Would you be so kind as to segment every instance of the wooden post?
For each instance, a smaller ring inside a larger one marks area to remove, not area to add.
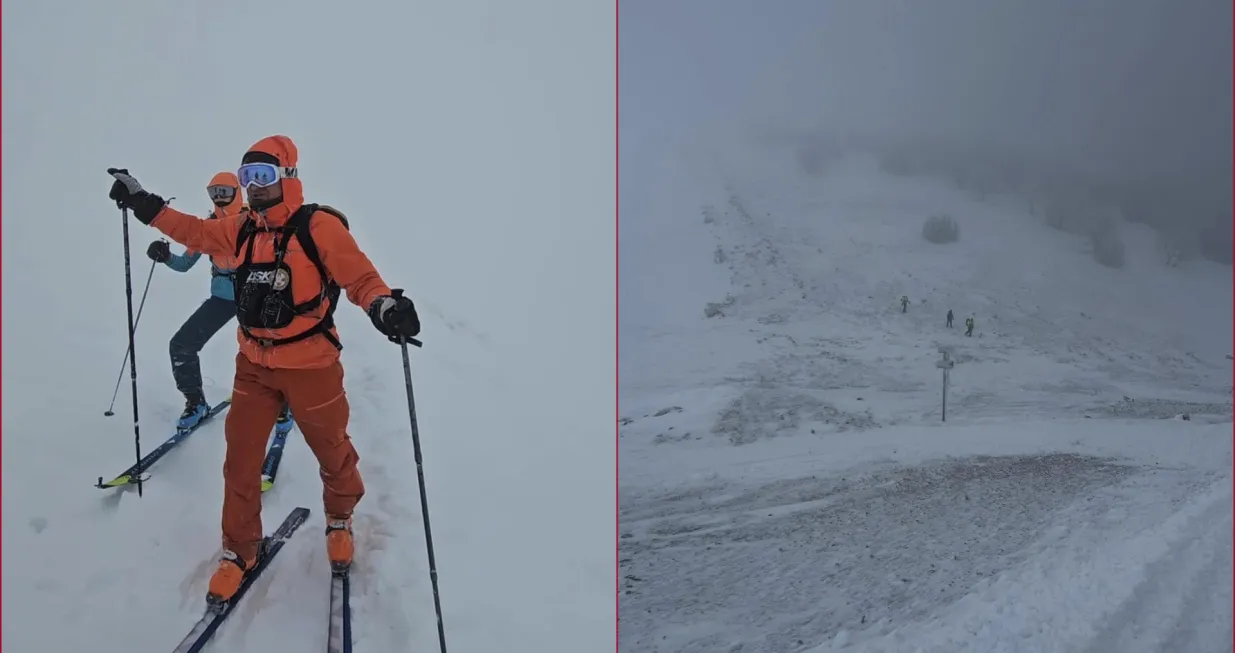
[[[936,362],[936,366],[941,369],[943,374],[942,393],[942,409],[941,414],[943,422],[946,422],[946,415],[947,393],[950,377],[950,371],[954,366],[954,362],[950,359],[948,351],[941,348],[942,359]]]

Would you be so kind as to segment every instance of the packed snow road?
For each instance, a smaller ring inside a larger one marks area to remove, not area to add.
[[[684,484],[626,486],[621,503],[621,651],[742,651],[997,652],[1062,651],[1122,653],[1231,650],[1231,424],[1206,425],[1178,420],[1133,423],[1053,420],[1034,424],[943,428],[897,428],[822,439],[784,439],[735,448],[706,443],[672,454],[657,445]]]

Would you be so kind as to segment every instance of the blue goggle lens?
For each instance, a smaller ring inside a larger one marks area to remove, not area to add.
[[[237,172],[237,176],[242,187],[256,186],[261,187],[269,186],[276,183],[281,179],[278,167],[272,164],[266,163],[251,163],[242,165]]]

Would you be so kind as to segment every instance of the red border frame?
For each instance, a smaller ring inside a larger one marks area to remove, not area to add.
[[[0,434],[0,469],[3,470],[3,438]],[[3,567],[2,541],[4,537],[0,536],[0,567]],[[3,120],[0,117],[0,141],[2,141],[3,128],[2,124]],[[3,591],[0,591],[0,609],[2,611]],[[3,352],[3,346],[2,337],[0,337],[0,352]],[[3,105],[3,94],[0,90],[0,105]],[[0,298],[0,315],[3,311],[3,302]],[[0,616],[0,633],[3,629],[3,620]],[[3,194],[2,187],[3,183],[0,180],[0,198]],[[2,236],[0,236],[0,250],[2,250]],[[0,412],[2,412],[2,407],[3,401],[0,399]],[[2,636],[0,636],[0,648],[2,648]],[[1,171],[0,173],[0,178],[4,177]],[[0,223],[2,223],[2,216],[0,216]],[[4,39],[0,36],[0,42]],[[2,169],[3,165],[0,165],[0,169]],[[0,471],[0,475],[4,472]],[[3,428],[0,428],[1,433]]]
[[[615,318],[614,346],[615,364],[614,430],[615,474],[614,539],[615,652],[619,647],[620,595],[620,569],[619,565],[620,527],[620,444],[619,435],[620,399],[620,305],[619,297],[620,275],[620,126],[620,0],[615,0],[614,6],[615,62],[614,72],[615,104],[614,138],[615,142],[615,175],[614,180],[615,194],[614,217],[615,284],[614,288]],[[0,537],[0,565],[3,565],[3,543]],[[0,443],[0,470],[3,466],[3,447]],[[2,118],[0,119],[0,142],[3,134]],[[0,338],[0,360],[2,360],[3,343]],[[1235,332],[1232,336],[1232,349],[1235,350]],[[0,300],[0,320],[3,312],[3,302]],[[1235,50],[1232,51],[1232,63],[1235,64]],[[1235,284],[1235,265],[1231,272]],[[0,180],[0,197],[4,194]],[[1235,425],[1231,435],[1235,441]],[[0,607],[4,597],[0,592]],[[4,239],[0,235],[0,249]],[[1231,249],[1235,254],[1235,240]],[[1235,225],[1235,212],[1231,218]],[[1235,385],[1235,372],[1231,381]],[[4,627],[0,620],[0,633]],[[4,101],[0,93],[0,105]],[[1231,123],[1235,126],[1235,114]],[[0,415],[3,409],[0,401]],[[0,223],[4,219],[0,213]],[[1231,581],[1235,586],[1235,576]]]
[[[615,277],[614,295],[615,311],[614,351],[615,358],[614,459],[615,468],[614,543],[615,653],[620,647],[620,600],[621,594],[620,571],[620,387],[620,232],[620,9],[620,0],[614,0],[614,43],[615,51],[614,74],[615,103],[614,146],[615,161],[614,176],[614,227]]]

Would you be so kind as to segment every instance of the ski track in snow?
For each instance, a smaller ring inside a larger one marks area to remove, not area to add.
[[[204,426],[154,466],[141,499],[134,490],[98,490],[91,487],[96,475],[115,474],[131,463],[132,432],[122,408],[110,422],[94,406],[68,405],[58,414],[62,424],[91,425],[69,428],[44,420],[42,400],[21,401],[20,397],[95,396],[106,370],[68,380],[45,377],[4,384],[6,453],[10,465],[21,459],[23,473],[3,475],[5,574],[5,605],[4,650],[171,650],[202,612],[208,580],[219,554],[219,513],[222,499],[223,419]],[[613,517],[589,508],[606,500],[594,478],[606,466],[604,448],[578,435],[599,422],[583,417],[547,455],[543,447],[496,426],[492,417],[532,424],[540,408],[503,378],[488,386],[482,380],[490,366],[473,363],[444,372],[427,352],[413,351],[413,368],[445,625],[450,651],[492,650],[499,638],[517,650],[584,650],[613,643]],[[437,635],[399,349],[370,333],[366,316],[340,314],[340,326],[347,343],[345,384],[352,406],[351,432],[367,489],[354,518],[357,555],[352,574],[353,633],[356,652],[437,648]],[[309,507],[311,514],[211,641],[211,651],[324,650],[330,581],[317,464],[297,430],[289,436],[275,488],[263,496],[263,525],[269,533],[294,506]],[[155,370],[155,355],[147,350],[148,375],[141,385],[143,449],[148,451],[177,412],[176,395]],[[86,357],[90,343],[31,342],[30,355],[48,355],[54,349]],[[498,393],[517,405],[492,404],[496,412],[466,411],[465,397]],[[225,378],[229,358],[206,351],[202,362],[217,378]],[[463,352],[466,343],[440,333],[430,346]],[[211,342],[207,350],[235,350],[228,333]],[[7,354],[5,375],[31,363]],[[596,490],[561,493],[562,484]],[[544,629],[542,617],[564,626]],[[555,455],[579,464],[562,467]],[[448,437],[452,433],[469,433],[472,439]]]
[[[143,650],[173,647],[201,612],[207,584],[219,553],[217,523],[222,490],[217,471],[221,471],[223,416],[203,427],[155,466],[140,500],[135,490],[74,492],[71,512],[45,506],[45,512],[65,515],[35,532],[6,528],[7,555],[40,561],[31,567],[6,567],[5,584],[33,586],[22,601],[31,613],[60,614],[75,627],[29,632],[16,623],[6,629],[5,646],[17,650],[75,650],[123,640]],[[367,492],[357,512],[354,528],[359,555],[351,576],[355,650],[388,650],[410,641],[432,642],[436,637],[416,496],[414,465],[408,456],[406,427],[366,417],[392,393],[375,380],[391,376],[391,370],[379,375],[367,366],[356,368],[360,388],[350,374],[345,383],[354,407],[351,434],[360,453]],[[297,504],[311,509],[309,517],[214,637],[211,650],[324,649],[329,575],[322,533],[321,487],[312,455],[296,430],[289,436],[276,487],[263,497],[263,522],[268,533]],[[97,471],[115,473],[127,463],[113,455],[100,456]],[[129,617],[120,619],[97,604],[120,601]],[[80,550],[106,545],[106,556],[82,556]],[[171,403],[153,412],[165,422],[175,409]],[[160,430],[147,426],[146,442],[163,437]],[[111,532],[117,539],[99,541],[91,532]],[[6,504],[23,490],[5,488]],[[183,505],[202,505],[202,511],[184,511]],[[276,624],[304,624],[289,629]],[[120,522],[113,530],[106,521]]]
[[[620,498],[620,651],[662,653],[743,652],[986,653],[1060,651],[1083,653],[1218,653],[1232,650],[1232,515],[1230,366],[1230,269],[1202,261],[1169,270],[1157,263],[1139,226],[1127,226],[1130,264],[1118,273],[1098,268],[1067,237],[1035,224],[1010,197],[978,202],[937,182],[889,178],[848,160],[809,180],[754,155],[729,168],[723,184],[674,187],[661,196],[662,239],[678,246],[707,239],[716,244],[710,261],[675,262],[693,277],[699,316],[676,324],[644,319],[623,305],[623,333]],[[950,212],[962,222],[962,240],[946,247],[921,239],[921,220],[935,212]],[[947,424],[939,423],[941,346],[955,359]],[[964,338],[960,325],[971,312],[977,316],[976,338]],[[957,330],[942,325],[947,308],[955,310]],[[903,293],[913,302],[905,315],[897,302]],[[622,256],[640,257],[634,242]]]

